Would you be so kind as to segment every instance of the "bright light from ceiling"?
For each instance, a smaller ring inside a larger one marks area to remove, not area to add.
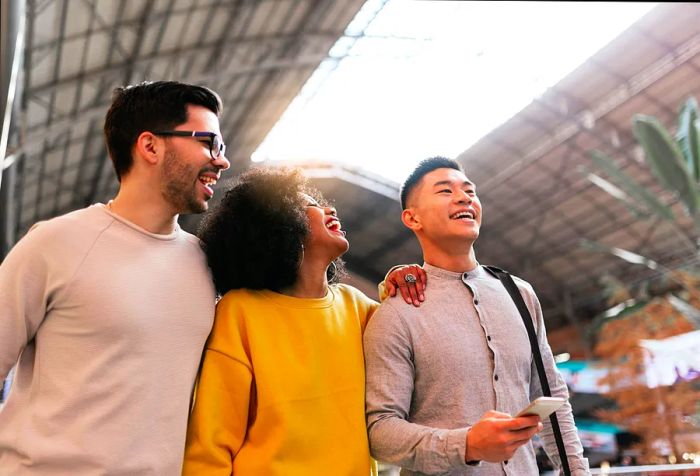
[[[317,160],[347,163],[400,183],[420,159],[436,155],[455,157],[512,116],[582,63],[656,5],[651,3],[467,2],[369,0],[347,29],[346,36],[340,39],[273,129],[253,155],[253,161]]]

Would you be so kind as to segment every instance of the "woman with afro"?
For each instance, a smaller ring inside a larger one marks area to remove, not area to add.
[[[216,208],[206,216],[199,232],[218,293],[223,296],[217,306],[215,323],[205,351],[188,432],[184,475],[268,475],[273,476],[318,475],[367,476],[374,470],[369,453],[364,410],[364,368],[362,336],[366,323],[378,305],[353,287],[337,283],[343,268],[339,258],[349,247],[334,207],[328,206],[318,192],[310,189],[298,169],[254,169],[244,174]]]

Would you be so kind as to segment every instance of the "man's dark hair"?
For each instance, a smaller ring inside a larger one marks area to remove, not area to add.
[[[218,115],[222,108],[221,99],[216,93],[206,87],[171,81],[158,81],[156,82],[145,82],[135,85],[117,88],[113,91],[112,104],[106,115],[104,126],[105,141],[119,181],[130,169],[133,163],[131,151],[139,135],[145,131],[170,130],[188,120],[187,105],[203,106]]]
[[[460,164],[455,160],[440,156],[435,156],[421,161],[404,182],[401,188],[400,194],[400,198],[402,209],[406,209],[408,196],[424,176],[437,169],[444,168],[449,168],[463,172],[464,172]]]
[[[320,204],[325,203],[320,193],[308,185],[300,170],[284,168],[254,168],[242,174],[235,185],[226,192],[221,202],[204,216],[198,231],[212,274],[217,293],[221,295],[233,289],[267,289],[278,292],[293,285],[297,281],[300,264],[303,258],[303,242],[310,232],[306,212],[307,201],[301,194],[309,195]],[[338,282],[344,270],[342,261],[338,258],[329,266],[328,277],[329,283]]]

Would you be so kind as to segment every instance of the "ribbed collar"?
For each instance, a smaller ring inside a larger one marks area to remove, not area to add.
[[[259,290],[254,292],[258,293],[276,304],[284,307],[310,309],[317,308],[326,308],[331,306],[335,299],[335,291],[333,286],[329,286],[326,295],[321,298],[299,298],[286,295],[269,290]]]
[[[115,213],[113,213],[105,204],[100,203],[92,205],[92,206],[96,207],[109,215],[116,220],[136,231],[144,235],[146,235],[152,238],[164,241],[170,241],[176,239],[179,235],[181,230],[179,225],[176,221],[173,232],[166,234],[160,234],[152,233]]]

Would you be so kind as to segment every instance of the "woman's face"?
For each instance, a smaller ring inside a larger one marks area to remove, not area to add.
[[[329,262],[345,253],[349,248],[349,243],[345,237],[345,233],[341,228],[341,223],[337,216],[335,208],[327,206],[322,206],[312,197],[304,194],[304,198],[306,202],[306,213],[308,218],[309,228],[309,234],[305,242],[305,254],[307,258],[311,255],[327,258]]]

